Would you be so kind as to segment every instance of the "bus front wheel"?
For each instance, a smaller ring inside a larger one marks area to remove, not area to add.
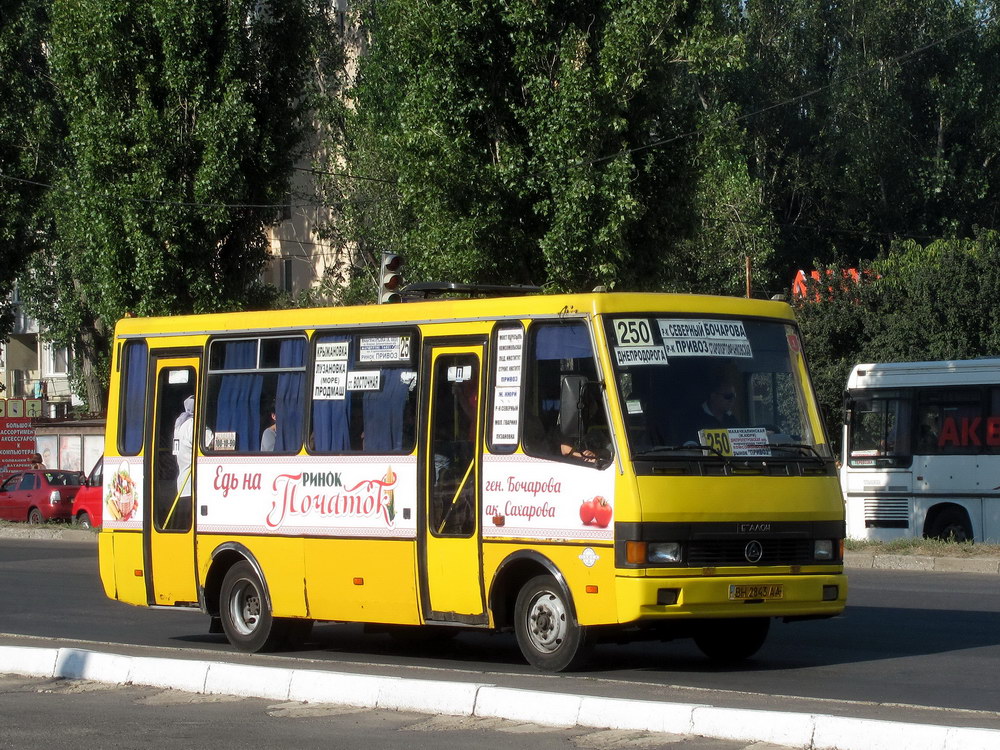
[[[249,562],[242,561],[233,565],[226,574],[222,584],[220,598],[220,617],[225,634],[232,645],[239,650],[247,652],[263,652],[275,650],[284,640],[286,634],[283,620],[278,620],[272,616],[260,577]]]
[[[588,629],[577,622],[569,597],[553,577],[542,575],[529,580],[519,591],[515,606],[515,630],[517,642],[524,657],[530,664],[540,670],[555,672],[579,668],[588,660],[593,646],[593,638]]]
[[[694,637],[696,645],[712,661],[726,663],[738,662],[750,658],[761,648],[766,639],[770,624],[770,617],[706,620],[700,626]]]

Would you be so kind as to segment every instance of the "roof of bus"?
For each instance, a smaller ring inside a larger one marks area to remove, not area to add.
[[[846,388],[851,389],[880,387],[884,388],[941,385],[960,385],[1000,383],[1000,358],[980,358],[982,359],[858,364],[851,370]]]
[[[454,299],[365,306],[313,308],[141,318],[129,316],[119,321],[116,331],[118,336],[199,332],[310,328],[319,326],[435,322],[505,318],[551,317],[577,314],[661,313],[766,317],[794,320],[791,306],[782,302],[707,295],[599,292],[580,294],[517,296],[473,299]]]

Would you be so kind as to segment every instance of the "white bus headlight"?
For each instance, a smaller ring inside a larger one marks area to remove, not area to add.
[[[676,542],[661,542],[659,543],[649,543],[648,548],[648,561],[651,563],[662,564],[679,563],[682,559],[682,547],[680,543]]]
[[[814,559],[820,561],[829,561],[834,559],[834,544],[833,540],[814,540]]]

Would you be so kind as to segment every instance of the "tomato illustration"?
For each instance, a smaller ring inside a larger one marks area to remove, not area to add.
[[[594,517],[594,523],[601,528],[606,528],[612,519],[613,511],[612,507],[605,498],[598,496],[592,501]]]
[[[595,509],[594,500],[585,500],[580,507],[580,518],[584,525],[590,525],[594,522],[595,516]]]

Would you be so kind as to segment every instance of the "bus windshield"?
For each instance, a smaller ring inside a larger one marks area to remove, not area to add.
[[[801,343],[794,326],[780,322],[745,319],[666,316],[652,314],[645,316],[611,317],[606,323],[616,383],[632,455],[637,458],[716,456],[765,459],[771,457],[825,459],[832,456],[824,436],[813,431],[807,409],[809,397],[801,355]]]
[[[897,465],[900,461],[907,461],[910,454],[910,400],[902,397],[898,391],[852,392],[848,404],[849,417],[848,428],[848,463],[853,466]]]

